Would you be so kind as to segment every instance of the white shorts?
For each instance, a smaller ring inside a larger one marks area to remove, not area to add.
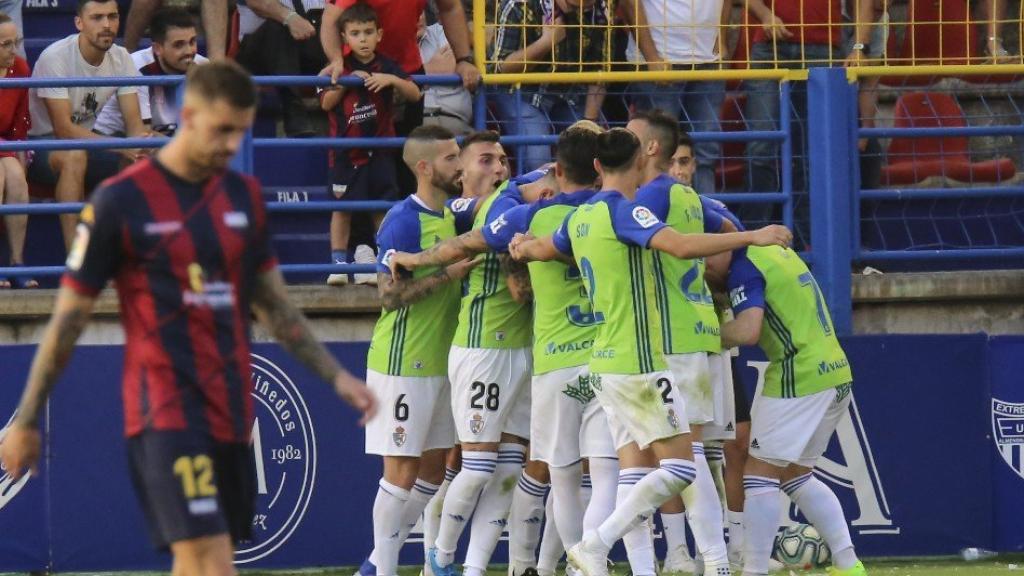
[[[730,353],[726,352],[721,354],[708,353],[708,360],[711,374],[714,403],[714,418],[712,422],[704,425],[702,432],[703,439],[707,441],[715,441],[734,440],[736,436],[735,426],[735,393],[732,376],[732,365]]]
[[[455,433],[449,406],[450,387],[445,376],[425,377],[413,377],[391,376],[367,370],[367,386],[377,397],[379,409],[375,417],[366,424],[365,453],[386,456],[419,456],[426,450],[450,448],[455,444]]]
[[[665,439],[689,432],[686,416],[685,402],[674,385],[672,373],[668,370],[636,375],[608,374],[593,374],[591,380],[591,385],[606,414],[616,449],[634,441],[643,450],[655,441]]]
[[[687,419],[690,425],[702,425],[712,421],[714,417],[714,408],[713,385],[706,351],[694,353],[666,355],[666,361],[674,378],[675,386],[680,392],[685,403]]]
[[[532,380],[531,445],[531,459],[542,461],[553,467],[563,467],[576,463],[582,458],[600,457],[605,458],[616,458],[617,454],[603,409],[595,397],[590,385],[589,371],[586,365],[561,369],[534,376]]]
[[[776,398],[759,395],[755,398],[751,411],[751,441],[749,455],[779,467],[793,463],[809,468],[814,467],[820,456],[824,453],[840,419],[847,415],[852,396],[852,384],[845,385],[798,398]]]
[[[529,440],[530,426],[530,378],[532,370],[531,348],[499,349],[467,348],[452,346],[449,355],[449,377],[452,385],[451,411],[459,441],[467,443],[491,443],[499,441],[503,432]]]

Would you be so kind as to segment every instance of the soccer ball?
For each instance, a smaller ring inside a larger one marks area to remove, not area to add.
[[[806,570],[830,562],[831,552],[828,546],[815,528],[805,523],[786,527],[776,538],[773,553],[773,557],[788,568],[801,569]]]

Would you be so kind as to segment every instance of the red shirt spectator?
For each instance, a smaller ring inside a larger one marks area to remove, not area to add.
[[[842,10],[839,0],[765,0],[765,3],[793,35],[787,42],[797,44],[826,44],[839,45],[841,41]],[[756,43],[770,41],[763,28],[758,28],[752,41]]]
[[[31,123],[28,107],[28,88],[11,88],[9,89],[0,89],[0,141],[24,140],[30,127]],[[20,57],[16,57],[13,65],[6,70],[5,78],[26,78],[31,76],[31,71],[26,60]],[[0,152],[0,157],[14,157],[16,152]]]
[[[377,13],[380,27],[384,32],[381,42],[377,47],[377,53],[385,56],[396,62],[409,74],[420,73],[423,67],[417,39],[417,29],[419,17],[426,7],[426,0],[326,0],[331,4],[343,10],[360,1],[370,6]],[[349,50],[345,48],[346,56]]]

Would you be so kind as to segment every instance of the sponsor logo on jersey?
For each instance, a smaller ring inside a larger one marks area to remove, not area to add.
[[[17,481],[5,470],[0,470],[0,511],[13,500],[29,481],[30,474],[26,473]],[[4,438],[16,415],[16,411],[0,431],[0,443],[2,443]]]
[[[571,352],[575,352],[589,350],[592,346],[594,340],[586,340],[579,342],[570,342],[558,344],[551,342],[548,343],[545,349],[545,355],[550,355]]]
[[[475,434],[479,434],[482,430],[484,426],[484,421],[480,413],[474,413],[470,418],[469,422],[469,426],[471,433]]]
[[[405,443],[407,438],[407,434],[405,430],[402,426],[397,426],[394,431],[392,435],[394,444],[398,447],[401,447]]]
[[[747,297],[745,293],[745,286],[740,286],[730,291],[730,297],[731,305],[734,307],[746,301]]]
[[[162,221],[160,222],[147,222],[144,226],[143,232],[147,236],[160,236],[167,235],[179,232],[184,227],[181,221]]]
[[[850,364],[846,358],[839,359],[841,360],[829,362],[823,361],[819,363],[818,370],[818,375],[824,375],[846,367]]]
[[[502,228],[508,224],[508,223],[503,213],[501,215],[489,224],[489,228],[492,234],[497,234]]]
[[[659,223],[660,221],[649,209],[643,206],[635,206],[632,211],[632,217],[642,228],[647,229]]]
[[[301,523],[308,507],[315,487],[317,458],[315,430],[306,403],[299,390],[288,374],[267,358],[253,354],[251,358],[255,416],[252,432],[252,447],[256,471],[257,489],[257,502],[253,525],[254,539],[235,552],[235,564],[245,564],[267,557],[286,543]]]
[[[993,433],[992,437],[998,451],[1004,462],[1019,476],[1024,478],[1024,403],[1014,403],[992,398],[992,425]]]
[[[694,334],[698,336],[703,335],[716,336],[720,336],[720,328],[717,326],[704,324],[703,321],[698,321],[694,327]]]
[[[243,229],[248,227],[249,223],[248,218],[246,213],[238,211],[228,212],[224,214],[224,224],[230,228],[237,229]]]

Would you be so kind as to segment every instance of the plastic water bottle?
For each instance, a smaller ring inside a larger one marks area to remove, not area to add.
[[[992,558],[997,556],[997,552],[985,549],[973,547],[961,549],[960,554],[961,558],[965,561],[970,562]]]

